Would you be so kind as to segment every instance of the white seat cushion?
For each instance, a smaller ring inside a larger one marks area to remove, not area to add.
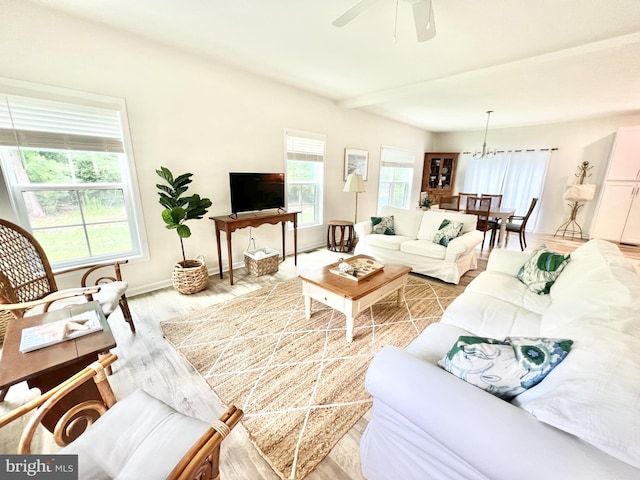
[[[114,282],[99,285],[101,288],[99,292],[93,296],[100,304],[105,315],[108,316],[118,307],[118,302],[128,287],[128,283],[124,281],[118,281]]]
[[[464,329],[475,335],[498,339],[503,339],[509,336],[538,336],[540,333],[541,315],[503,300],[477,292],[466,291],[463,295],[456,298],[444,312],[441,322]]]
[[[447,249],[445,246],[425,240],[413,240],[404,242],[400,247],[400,251],[407,253],[442,260],[445,258]]]
[[[484,271],[468,285],[467,291],[488,295],[531,311],[538,314],[544,314],[550,307],[552,302],[549,295],[539,295],[531,290],[523,283],[516,278],[510,275],[498,272]]]
[[[399,250],[402,243],[410,239],[404,236],[398,235],[370,234],[365,237],[365,242],[369,245],[375,247],[382,248],[390,250]]]
[[[80,437],[59,452],[61,454],[77,454],[79,462],[79,478],[97,480],[107,479],[132,480],[166,478],[183,456],[206,431],[210,427],[207,423],[181,414],[164,403],[141,390],[137,391],[119,401],[99,419]]]

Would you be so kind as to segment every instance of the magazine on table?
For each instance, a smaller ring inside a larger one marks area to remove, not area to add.
[[[79,337],[103,330],[98,313],[93,310],[89,310],[64,319],[31,327],[23,328],[19,350],[23,353],[29,352]]]

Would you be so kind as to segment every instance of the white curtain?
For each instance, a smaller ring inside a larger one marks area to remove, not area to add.
[[[467,156],[467,172],[466,172],[463,192],[473,193],[498,194],[502,192],[503,185],[509,162],[510,157],[508,153],[498,153],[490,158],[475,158],[470,154],[462,154]]]
[[[493,158],[474,159],[471,154],[466,154],[467,166],[464,183],[463,192],[491,194],[503,194],[501,206],[515,208],[517,215],[526,215],[533,197],[540,198],[550,156],[550,151],[545,151],[514,151],[497,153]],[[536,224],[539,209],[536,208],[529,219],[528,228],[533,229]]]

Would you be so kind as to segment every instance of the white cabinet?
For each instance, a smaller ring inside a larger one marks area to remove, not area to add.
[[[592,223],[590,235],[593,238],[601,238],[616,242],[640,245],[640,127],[624,127],[617,131],[608,166],[606,179],[602,187],[602,191],[596,213]]]
[[[628,181],[640,180],[640,127],[626,127],[618,129],[612,149],[607,177],[607,181],[616,180],[630,180]]]
[[[597,216],[591,230],[591,237],[600,238],[617,242],[636,244],[640,244],[640,202],[638,198],[639,182],[606,182],[600,200]]]

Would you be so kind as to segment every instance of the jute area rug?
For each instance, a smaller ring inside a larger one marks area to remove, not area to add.
[[[205,379],[225,406],[234,404],[246,412],[242,422],[251,440],[279,476],[284,479],[302,479],[313,470],[339,440],[371,406],[371,398],[364,388],[365,372],[374,354],[385,345],[406,346],[430,323],[439,321],[445,308],[462,291],[461,287],[445,285],[410,275],[403,306],[397,307],[395,293],[361,313],[355,320],[354,339],[349,345],[345,339],[345,315],[314,301],[310,320],[305,319],[300,279],[285,281],[210,307],[201,311],[163,322],[161,326],[165,336]]]

